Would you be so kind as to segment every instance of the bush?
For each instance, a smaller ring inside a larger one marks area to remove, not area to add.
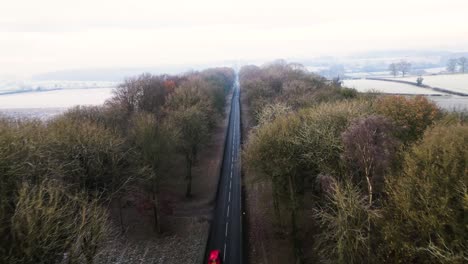
[[[384,244],[386,248],[384,255],[388,262],[401,263],[401,261],[413,263],[466,263],[467,234],[466,217],[467,201],[468,149],[468,126],[458,125],[438,126],[426,132],[421,142],[413,147],[411,151],[405,156],[404,171],[400,176],[389,178],[386,189],[388,200],[386,204],[385,216],[382,220]]]

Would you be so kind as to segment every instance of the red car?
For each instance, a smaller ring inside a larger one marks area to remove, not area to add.
[[[221,264],[221,251],[219,250],[212,250],[209,255],[208,262],[208,264]]]

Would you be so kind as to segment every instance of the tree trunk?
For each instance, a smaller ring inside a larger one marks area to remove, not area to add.
[[[117,199],[119,214],[119,218],[121,230],[122,233],[124,233],[124,229],[123,216],[122,209],[121,198],[120,195]]]
[[[282,228],[281,214],[279,206],[278,195],[278,191],[275,183],[273,181],[272,184],[272,194],[273,198],[274,212],[279,224],[280,228]]]
[[[369,206],[368,210],[370,211],[372,208],[373,196],[372,191],[373,193],[372,183],[369,174],[370,168],[369,171],[366,167],[366,180],[368,185],[369,199]],[[370,263],[371,253],[371,245],[372,247],[371,238],[371,221],[369,211],[368,214],[368,231],[368,242],[369,240],[368,249],[368,263]]]
[[[369,207],[372,207],[373,197],[373,190],[371,180],[369,176],[370,175],[366,175],[366,179],[368,187],[369,201]]]
[[[301,251],[301,247],[300,242],[297,236],[297,226],[296,215],[297,205],[295,189],[292,175],[289,175],[288,179],[289,183],[290,200],[291,204],[291,234],[293,242],[294,251],[295,259],[295,263],[299,264],[303,263]]]
[[[157,188],[156,184],[153,180],[152,193],[152,203],[154,219],[154,230],[159,234],[161,233],[161,229],[160,225],[158,208],[159,208],[156,188]]]
[[[192,158],[188,156],[186,157],[187,161],[187,173],[186,178],[187,182],[186,195],[184,196],[189,197],[191,196],[192,174]]]

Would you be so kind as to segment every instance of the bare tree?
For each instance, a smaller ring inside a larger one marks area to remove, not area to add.
[[[410,71],[411,67],[411,63],[410,63],[407,61],[403,60],[398,63],[398,69],[402,74],[403,77]]]
[[[457,59],[452,59],[454,58],[450,59],[449,60],[447,63],[446,70],[451,73],[455,73],[457,67],[458,61]]]
[[[398,65],[396,63],[392,63],[389,65],[389,69],[388,69],[393,76],[396,77],[397,73],[398,75],[399,70]]]
[[[373,203],[373,194],[376,191],[374,185],[381,185],[383,182],[383,178],[391,163],[395,153],[397,144],[396,140],[392,137],[392,125],[390,121],[380,116],[368,116],[370,117],[355,120],[342,135],[344,146],[344,152],[343,156],[353,170],[356,178],[356,182],[361,182],[360,177],[365,178],[367,185],[367,190],[370,207]]]
[[[465,67],[467,63],[467,58],[465,57],[460,57],[458,60],[458,64],[460,67],[460,72],[465,73]]]

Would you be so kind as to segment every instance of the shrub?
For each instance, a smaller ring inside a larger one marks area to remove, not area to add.
[[[405,158],[404,171],[401,175],[388,179],[386,190],[388,200],[386,204],[385,216],[382,222],[384,243],[387,247],[384,254],[388,262],[435,263],[466,263],[467,234],[466,215],[468,160],[468,127],[461,125],[452,125],[450,126],[438,126],[426,132],[421,142],[414,146]]]

